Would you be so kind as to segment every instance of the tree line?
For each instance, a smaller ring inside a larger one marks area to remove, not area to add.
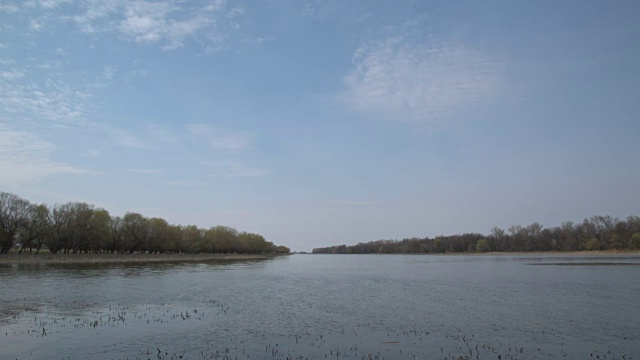
[[[0,254],[6,254],[14,247],[20,253],[27,251],[37,253],[43,249],[47,249],[52,253],[248,253],[289,253],[289,248],[275,245],[258,234],[238,231],[230,227],[218,226],[205,229],[192,225],[183,226],[170,224],[162,218],[148,218],[138,213],[128,211],[123,217],[110,215],[108,211],[83,202],[71,202],[58,205],[34,204],[14,194],[0,191]]]
[[[380,254],[441,253],[494,252],[522,252],[621,250],[640,250],[640,216],[629,216],[625,221],[609,216],[594,216],[580,223],[566,222],[557,227],[545,228],[537,222],[527,226],[512,226],[505,230],[497,227],[492,228],[488,235],[477,233],[469,233],[431,238],[411,238],[400,240],[379,240],[350,246],[342,245],[312,249],[315,254]]]

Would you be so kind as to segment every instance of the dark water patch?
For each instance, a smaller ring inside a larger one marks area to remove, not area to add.
[[[622,262],[558,262],[548,263],[529,263],[526,265],[543,266],[640,266],[640,263]]]

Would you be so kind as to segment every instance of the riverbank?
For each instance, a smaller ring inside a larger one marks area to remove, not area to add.
[[[640,250],[601,250],[597,251],[569,251],[567,252],[557,251],[537,252],[539,251],[525,252],[454,252],[432,253],[374,253],[352,254],[336,254],[314,253],[298,253],[305,255],[408,255],[423,256],[427,255],[436,256],[515,256],[640,256]]]
[[[448,253],[444,253],[447,255],[470,255],[493,256],[631,256],[640,256],[640,250],[599,250],[595,251],[571,251],[565,252],[559,251],[537,252],[488,252]]]
[[[0,255],[0,265],[5,264],[117,264],[140,263],[169,263],[192,262],[227,261],[236,261],[263,260],[272,258],[283,255],[267,254],[164,254],[9,254],[7,255]]]

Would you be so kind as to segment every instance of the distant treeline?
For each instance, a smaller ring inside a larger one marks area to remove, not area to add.
[[[513,226],[505,230],[496,227],[490,230],[490,234],[469,233],[458,235],[403,239],[404,240],[380,240],[349,246],[343,245],[312,249],[315,254],[327,254],[418,253],[449,253],[482,252],[582,251],[605,250],[640,250],[640,216],[629,216],[625,221],[609,216],[595,216],[580,223],[566,222],[557,227],[545,228],[537,222],[525,227],[521,226]]]
[[[0,191],[0,254],[7,254],[13,247],[19,252],[28,251],[37,253],[45,247],[52,253],[235,253],[289,253],[289,248],[275,245],[265,240],[262,235],[238,231],[227,226],[216,226],[205,230],[194,225],[183,226],[170,224],[162,218],[148,218],[138,213],[128,212],[122,217],[110,215],[108,211],[83,202],[71,202],[60,205],[33,204],[17,195]]]

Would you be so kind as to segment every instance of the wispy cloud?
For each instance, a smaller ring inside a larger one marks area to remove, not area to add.
[[[365,43],[356,50],[353,59],[355,69],[344,78],[345,91],[340,94],[340,99],[357,110],[406,122],[417,123],[435,122],[444,120],[455,114],[471,110],[478,106],[494,101],[507,92],[504,76],[506,69],[506,64],[470,47],[435,36],[425,39],[407,36],[395,36],[384,40]]]
[[[17,186],[40,179],[44,177],[56,174],[92,174],[92,172],[63,163],[54,161],[52,156],[56,149],[55,145],[43,139],[42,137],[35,133],[12,128],[0,123],[0,167],[2,170],[2,176],[0,176],[0,184],[6,186]]]
[[[341,200],[337,200],[329,201],[329,204],[336,205],[357,206],[362,206],[377,205],[377,203],[373,201],[361,200],[356,200],[345,199]]]
[[[95,158],[99,157],[102,153],[100,151],[93,149],[88,151],[83,155],[87,157]]]
[[[247,149],[249,146],[250,141],[247,137],[241,136],[231,135],[226,136],[213,137],[211,140],[211,145],[214,149],[218,150],[231,151],[241,151]]]
[[[79,79],[73,75],[66,74],[58,68],[58,64],[54,60],[37,66],[25,65],[0,72],[0,114],[10,114],[12,119],[16,122],[38,122],[42,121],[67,125],[86,123],[90,114],[96,108],[93,99],[98,88],[98,82],[104,82],[106,79]],[[7,64],[13,61],[6,59]]]
[[[171,186],[178,186],[191,187],[202,186],[207,185],[203,182],[197,181],[175,180],[177,181],[166,181],[165,184]]]
[[[138,42],[155,42],[161,40],[166,34],[167,24],[165,19],[171,10],[171,5],[166,2],[133,1],[125,6],[124,15],[124,19],[119,26],[122,33]]]
[[[40,0],[39,3],[40,6],[47,9],[54,9],[64,4],[72,3],[72,0]]]
[[[125,38],[140,43],[159,44],[163,50],[171,50],[183,47],[187,39],[195,39],[204,44],[204,49],[219,47],[225,37],[218,28],[220,24],[219,20],[225,16],[223,11],[226,5],[224,1],[210,1],[186,3],[178,0],[150,1],[140,0],[127,1],[121,0],[106,1],[95,0],[89,0],[81,4],[82,12],[70,17],[84,32],[117,32]],[[235,8],[226,13],[237,16],[243,13]]]
[[[29,27],[31,30],[36,31],[37,31],[41,30],[44,25],[42,20],[40,19],[33,19],[30,22]]]
[[[25,72],[19,69],[11,69],[13,70],[4,71],[0,72],[0,77],[6,80],[15,80],[24,77],[25,73]]]
[[[19,11],[20,9],[17,5],[13,4],[0,4],[0,11],[8,13],[14,13]]]
[[[330,17],[336,18],[334,17],[344,14],[345,10],[347,7],[345,3],[341,1],[331,0],[305,0],[307,1],[298,2],[298,6],[302,6],[302,13],[309,17],[319,19]]]
[[[232,160],[224,160],[220,161],[217,161],[211,164],[215,172],[209,175],[212,176],[221,176],[229,178],[236,177],[261,177],[266,176],[271,174],[273,172],[270,170],[265,168],[249,166],[245,164],[238,161]]]
[[[116,0],[107,1],[99,0],[88,0],[84,2],[83,11],[79,14],[73,15],[71,18],[79,27],[82,32],[92,33],[100,31],[109,31],[112,27],[111,21],[104,22],[113,14],[115,14],[123,7],[123,2]]]
[[[229,152],[241,152],[250,148],[254,137],[249,134],[235,133],[226,130],[216,129],[204,124],[195,123],[187,125],[187,130],[193,135],[205,139],[214,150]]]
[[[234,7],[225,15],[229,18],[234,18],[244,14],[245,12],[244,8],[240,6],[236,6]]]
[[[9,13],[20,13],[26,16],[29,29],[35,33],[49,27],[56,26],[60,21],[75,24],[82,33],[105,33],[118,34],[122,38],[139,43],[156,44],[166,51],[183,47],[189,38],[195,41],[206,52],[215,52],[223,49],[228,29],[232,29],[236,18],[244,15],[244,9],[239,6],[232,7],[227,5],[225,1],[216,0],[212,1],[206,0],[189,1],[179,0],[85,0],[77,2],[70,0],[41,0],[18,2],[14,4],[0,5],[0,12]]]
[[[182,143],[180,137],[176,135],[176,131],[171,127],[162,125],[154,124],[146,126],[146,130],[149,140],[155,144],[159,145],[164,147],[168,145],[176,145]]]
[[[188,124],[186,127],[188,131],[192,134],[197,136],[206,135],[208,136],[213,131],[211,127],[205,124],[197,123],[191,123],[193,124]]]
[[[126,169],[126,172],[130,173],[143,174],[157,174],[161,173],[161,170],[157,169],[136,168],[135,168],[129,168],[131,169]]]
[[[144,149],[148,148],[148,144],[141,138],[126,129],[104,125],[99,126],[105,129],[103,130],[109,133],[117,145],[125,148],[136,149]]]
[[[209,12],[216,12],[222,10],[226,4],[226,0],[213,0],[208,2],[208,4],[204,6],[203,10]]]

